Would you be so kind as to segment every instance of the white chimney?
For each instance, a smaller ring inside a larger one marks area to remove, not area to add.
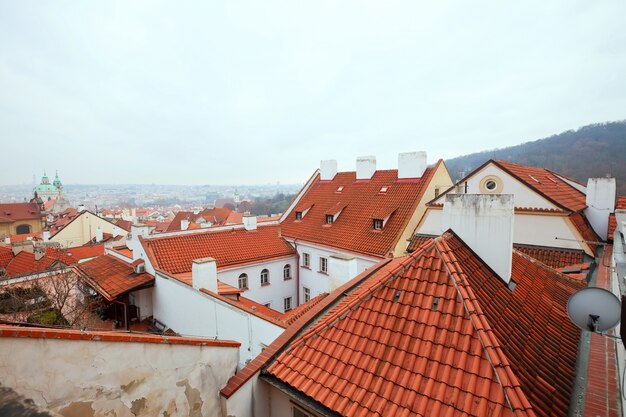
[[[190,222],[186,219],[182,219],[180,223],[181,230],[183,231],[188,230]]]
[[[33,252],[35,260],[36,261],[38,261],[45,256],[46,252],[45,247],[38,246],[36,247],[35,247]]]
[[[585,210],[585,214],[591,225],[598,236],[603,240],[607,240],[608,223],[610,214],[614,212],[616,196],[616,183],[615,178],[603,177],[605,178],[589,178],[586,190],[586,203],[588,207]]]
[[[81,212],[85,211],[85,205],[83,204],[79,204],[77,208],[78,213],[79,212]]]
[[[249,213],[245,213],[243,217],[243,224],[245,229],[248,230],[256,230],[257,228],[257,220],[256,216],[250,215]]]
[[[215,293],[217,293],[217,270],[215,258],[208,257],[206,258],[197,259],[192,261],[192,284],[193,288],[198,290],[202,288],[206,289]]]
[[[98,226],[95,232],[95,241],[98,243],[102,242],[104,240],[103,233],[102,229],[99,227]]]
[[[356,165],[356,180],[367,180],[371,179],[374,174],[376,170],[376,156],[363,156],[357,158]]]
[[[7,236],[6,238],[5,236],[4,242],[6,245],[10,245],[11,244],[11,240],[9,236]]]
[[[330,180],[334,179],[334,178],[337,173],[337,160],[322,160],[320,163],[320,180]]]
[[[139,241],[139,236],[146,237],[149,235],[149,229],[147,225],[139,223],[131,224],[131,238],[129,242],[128,238],[126,242],[127,247],[133,251],[133,260],[139,259],[141,257],[140,254],[141,243]]]
[[[427,167],[427,154],[423,151],[400,153],[398,156],[398,179],[421,178]]]
[[[49,230],[45,230],[42,232],[42,236],[43,242],[49,242],[51,234]]]
[[[512,263],[514,212],[514,202],[513,195],[448,194],[444,203],[443,220],[444,230],[451,229],[498,275],[508,284],[511,277]]]
[[[329,257],[328,271],[329,281],[329,292],[344,284],[357,275],[357,261],[355,257],[343,254],[334,254]]]

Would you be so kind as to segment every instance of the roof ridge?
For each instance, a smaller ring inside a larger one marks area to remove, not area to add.
[[[513,250],[514,253],[524,258],[525,258],[531,262],[536,264],[543,269],[551,273],[556,273],[558,277],[565,280],[569,282],[580,282],[580,280],[567,275],[559,271],[555,268],[553,268],[548,265],[544,263],[540,260],[529,255],[519,250],[514,247]]]
[[[506,355],[502,349],[499,341],[480,306],[479,302],[471,287],[467,281],[462,268],[452,249],[447,243],[448,236],[443,235],[433,240],[435,250],[441,258],[451,280],[463,304],[480,342],[486,357],[492,367],[499,384],[503,388],[503,393],[510,408],[514,413],[534,416],[535,414],[529,401],[522,389],[519,380],[513,371]]]

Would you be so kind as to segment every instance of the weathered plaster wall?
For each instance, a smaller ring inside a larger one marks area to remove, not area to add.
[[[238,347],[116,342],[31,338],[17,338],[3,337],[0,341],[0,375],[2,385],[13,389],[19,394],[33,400],[36,404],[65,416],[112,416],[121,417],[144,416],[218,416],[220,412],[219,390],[234,373],[238,360]]]

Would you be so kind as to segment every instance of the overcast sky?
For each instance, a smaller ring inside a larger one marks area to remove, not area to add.
[[[626,119],[626,1],[526,1],[522,2],[314,1],[50,1],[0,0],[0,184],[30,184],[33,175],[58,169],[63,183],[264,184],[305,182],[322,159],[338,159],[340,170],[354,170],[356,156],[376,155],[379,168],[396,168],[398,152],[426,150],[430,161],[533,140],[590,123]]]

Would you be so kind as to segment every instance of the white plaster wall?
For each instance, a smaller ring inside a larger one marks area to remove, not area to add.
[[[272,388],[266,383],[258,379],[258,372],[247,381],[229,398],[223,400],[224,407],[223,412],[223,417],[269,417],[276,414],[270,412],[270,395],[273,395]],[[291,414],[282,414],[286,417],[291,417]]]
[[[119,417],[176,415],[195,416],[218,416],[220,411],[219,389],[225,385],[236,369],[238,352],[237,347],[226,347],[74,340],[3,337],[0,344],[0,372],[2,383],[39,405],[64,415],[96,416],[113,415]]]
[[[132,293],[135,298],[135,306],[139,307],[140,319],[142,320],[153,315],[152,300],[152,288],[146,288]]]
[[[273,261],[248,265],[236,268],[220,269],[218,272],[218,279],[222,282],[237,288],[238,286],[238,277],[243,273],[248,274],[248,290],[242,293],[243,296],[261,304],[271,303],[271,308],[284,313],[283,299],[287,297],[292,297],[292,308],[296,307],[297,293],[296,283],[297,265],[297,258],[294,254],[294,256]],[[261,286],[260,275],[263,269],[269,269],[269,285]],[[283,280],[283,267],[288,264],[291,265],[291,279],[287,280]]]
[[[467,180],[468,187],[467,194],[480,194],[481,192],[479,185],[483,178],[490,175],[494,175],[500,178],[503,184],[503,188],[500,194],[514,194],[514,207],[525,207],[549,209],[556,209],[557,207],[546,199],[524,185],[518,180],[494,165],[488,165]],[[525,178],[529,181],[534,181],[530,178]],[[444,197],[437,202],[443,202]],[[450,192],[455,194],[455,189]],[[463,189],[464,185],[460,184]]]
[[[442,215],[444,210],[428,208],[425,213],[424,218],[420,226],[417,231],[418,234],[439,235],[443,232],[442,228],[443,224]]]
[[[311,299],[322,293],[328,292],[332,289],[329,280],[329,275],[319,272],[320,257],[325,257],[330,261],[330,256],[334,254],[341,254],[355,257],[357,262],[356,274],[352,278],[380,261],[380,259],[371,258],[347,252],[326,248],[308,243],[297,242],[297,250],[300,256],[300,302],[304,303],[303,287],[308,287],[311,291]],[[303,266],[303,253],[310,253],[310,269]]]
[[[157,273],[153,290],[153,317],[183,336],[191,336],[206,337],[239,341],[241,344],[239,361],[242,366],[261,352],[264,347],[268,345],[283,332],[283,328],[206,294],[200,292],[185,284],[173,279],[165,278]]]
[[[582,250],[583,248],[580,243],[574,240],[579,239],[568,225],[569,221],[566,217],[560,216],[533,215],[527,214],[516,214],[514,219],[515,223],[514,232],[514,243],[563,248],[570,249]],[[555,239],[557,237],[562,239]]]

